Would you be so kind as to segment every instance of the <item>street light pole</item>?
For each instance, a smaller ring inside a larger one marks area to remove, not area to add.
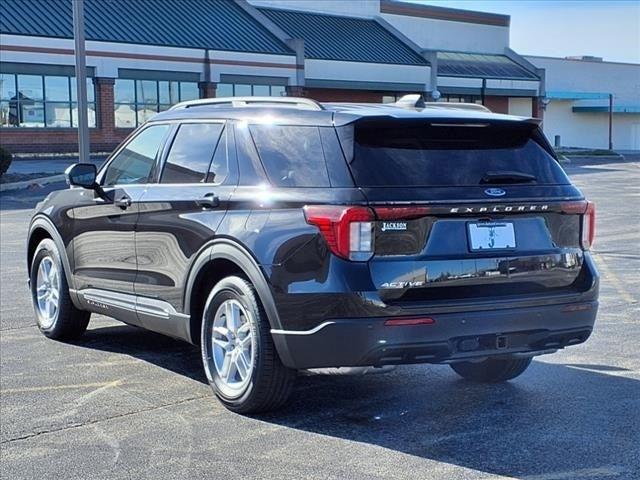
[[[75,67],[77,95],[78,129],[78,136],[79,158],[79,162],[89,162],[90,157],[89,142],[88,116],[87,97],[86,74],[85,38],[84,25],[84,0],[73,0],[73,24],[75,48]]]

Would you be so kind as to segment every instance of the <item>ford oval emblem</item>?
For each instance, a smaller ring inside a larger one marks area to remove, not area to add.
[[[489,188],[484,190],[484,193],[489,196],[498,197],[506,195],[506,191],[502,189],[498,188]]]

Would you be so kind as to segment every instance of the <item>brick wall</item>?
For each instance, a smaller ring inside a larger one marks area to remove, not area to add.
[[[509,104],[508,97],[486,96],[485,99],[484,105],[488,108],[495,113],[501,113],[508,114]]]
[[[304,96],[323,102],[347,102],[370,103],[381,103],[382,101],[383,93],[374,91],[358,91],[352,90],[330,89],[304,88]]]
[[[0,144],[5,148],[14,153],[65,153],[78,151],[78,134],[76,129],[68,128],[54,129],[32,128],[3,128],[0,132]],[[133,130],[127,129],[115,128],[114,105],[114,78],[94,78],[96,97],[96,128],[90,128],[90,148],[92,152],[110,152]]]
[[[212,82],[199,82],[198,85],[200,98],[216,98],[216,83]]]

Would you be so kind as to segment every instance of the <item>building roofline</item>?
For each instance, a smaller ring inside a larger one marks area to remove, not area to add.
[[[410,3],[393,0],[380,0],[380,12],[383,13],[451,21],[506,27],[510,27],[510,16],[498,14],[458,9],[428,5]]]
[[[640,67],[640,63],[628,62],[611,61],[603,60],[593,60],[571,59],[563,57],[559,57],[539,55],[525,54],[518,54],[521,56],[527,58],[533,58],[553,60],[559,60],[563,61],[580,63],[607,64],[611,64],[626,65],[631,66]]]

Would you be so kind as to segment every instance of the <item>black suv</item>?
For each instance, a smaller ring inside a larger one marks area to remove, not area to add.
[[[50,339],[73,339],[85,332],[91,311],[201,346],[204,369],[216,395],[230,410],[249,413],[282,406],[290,393],[297,370],[445,362],[464,378],[488,382],[506,381],[524,372],[534,356],[584,342],[592,332],[598,305],[598,275],[589,251],[594,235],[594,207],[567,178],[536,120],[491,113],[478,106],[415,105],[406,99],[387,105],[322,104],[303,98],[233,98],[201,100],[179,104],[142,125],[118,148],[97,172],[92,164],[75,164],[66,171],[70,189],[53,193],[38,206],[29,229],[27,254],[31,291],[39,328]]]

